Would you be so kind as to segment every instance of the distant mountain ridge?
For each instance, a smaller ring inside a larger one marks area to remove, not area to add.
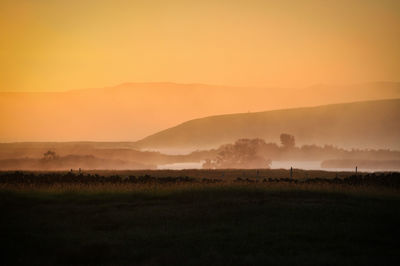
[[[379,148],[400,149],[400,99],[390,99],[388,100],[368,101],[338,104],[324,105],[315,107],[295,108],[253,113],[244,113],[214,116],[191,120],[149,136],[135,143],[141,149],[201,149],[215,147],[225,143],[231,143],[240,138],[261,138],[273,142],[279,142],[279,134],[288,133],[294,135],[298,144],[317,144],[321,145],[330,144],[348,148],[358,147],[363,148]]]
[[[94,89],[75,90],[59,92],[0,92],[0,142],[41,141],[49,142],[54,141],[135,141],[158,131],[195,118],[215,115],[272,110],[346,102],[400,98],[400,82],[378,82],[342,85],[333,85],[321,84],[299,89],[287,88],[250,87],[221,86],[201,84],[183,84],[164,82],[154,83],[124,83],[116,86]]]

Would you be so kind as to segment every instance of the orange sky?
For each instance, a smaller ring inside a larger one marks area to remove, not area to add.
[[[224,1],[208,0],[196,1],[160,0],[131,1],[75,0],[61,1],[41,0],[0,0],[0,91],[51,91],[110,86],[130,81],[140,82],[161,81],[234,85],[300,87],[318,83],[342,83],[370,81],[398,81],[400,76],[400,0],[322,0],[260,1],[254,0]]]
[[[212,115],[326,104],[331,103],[399,97],[398,83],[362,83],[378,81],[400,81],[400,1],[396,0],[221,0],[184,1],[176,0],[125,0],[67,0],[0,0],[0,141],[136,140],[187,120]],[[194,83],[217,85],[222,86],[188,85]],[[106,89],[72,90],[107,87]],[[5,92],[27,92],[13,95]],[[154,84],[149,82],[176,82]],[[336,85],[358,83],[362,85]],[[320,83],[329,85],[309,86]]]

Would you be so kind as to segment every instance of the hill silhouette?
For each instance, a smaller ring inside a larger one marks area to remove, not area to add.
[[[157,83],[126,83],[116,86],[101,88],[65,91],[61,92],[0,92],[0,114],[6,114],[0,117],[1,126],[0,135],[0,142],[31,141],[136,141],[144,137],[164,129],[195,118],[223,114],[252,112],[347,102],[396,98],[400,98],[400,82],[375,82],[340,86],[321,84],[305,88],[268,88],[234,87],[197,84]]]
[[[135,143],[138,148],[147,149],[198,149],[211,148],[226,143],[231,143],[240,138],[261,138],[273,142],[279,142],[278,138],[281,133],[288,133],[296,136],[297,144],[313,144],[323,145],[327,143],[347,148],[379,148],[400,149],[400,140],[400,99],[385,100],[371,101],[336,104],[313,107],[288,109],[251,113],[244,113],[214,116],[191,120],[174,127],[167,129],[147,137]]]

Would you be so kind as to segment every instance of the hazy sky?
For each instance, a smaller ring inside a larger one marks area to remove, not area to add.
[[[26,90],[37,90],[48,91],[110,86],[124,82],[168,81],[189,83],[196,82],[213,84],[299,87],[317,83],[341,83],[371,81],[398,81],[400,76],[400,0],[294,0],[258,1],[254,0],[228,1],[209,0],[195,1],[161,0],[130,1],[38,0],[0,0],[0,90],[7,91]]]

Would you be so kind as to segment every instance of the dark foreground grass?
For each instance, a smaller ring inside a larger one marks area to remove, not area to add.
[[[9,190],[0,192],[1,226],[0,265],[18,264],[37,265],[75,264],[90,265],[397,265],[400,258],[400,197],[393,194],[342,192],[338,189],[330,191],[304,187],[273,187],[254,185],[210,185],[167,188],[151,188],[128,191],[71,191],[49,191]]]

